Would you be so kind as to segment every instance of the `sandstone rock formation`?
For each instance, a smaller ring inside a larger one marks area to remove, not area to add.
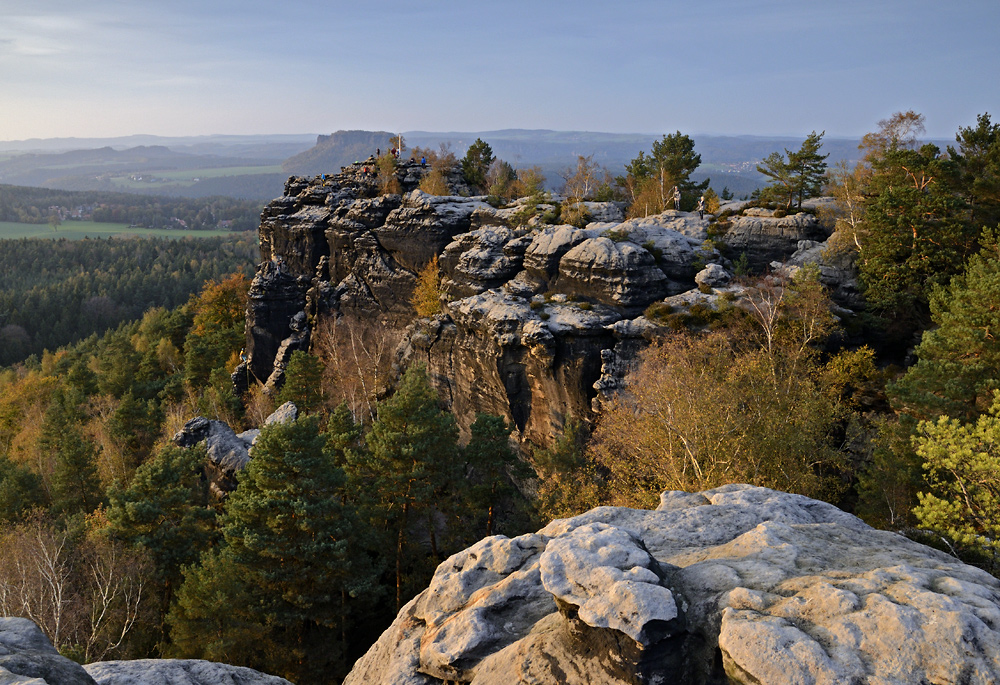
[[[405,193],[383,196],[363,163],[326,178],[289,178],[284,194],[263,211],[260,232],[262,261],[251,287],[247,323],[247,360],[232,377],[241,391],[254,381],[278,387],[292,351],[307,348],[321,318],[344,316],[388,329],[403,340],[397,355],[397,370],[418,360],[427,364],[434,384],[455,414],[461,430],[467,431],[478,411],[501,415],[517,427],[521,440],[546,445],[570,417],[589,421],[603,393],[611,392],[656,327],[640,317],[649,304],[696,289],[724,287],[729,265],[708,235],[712,217],[671,210],[655,216],[624,220],[621,203],[586,203],[593,222],[584,227],[540,224],[535,200],[523,199],[499,210],[486,203],[486,197],[433,196],[414,189],[424,168],[404,166],[397,174]],[[754,216],[733,218],[727,232],[717,237],[762,269],[795,253],[801,241],[827,238],[810,213],[788,217]],[[443,313],[435,319],[416,321],[410,300],[419,272],[437,255]]]
[[[291,685],[287,680],[242,667],[198,660],[165,660],[151,659],[128,661],[97,662],[82,666],[60,655],[35,623],[26,618],[0,617],[0,682],[4,685],[280,685]]]
[[[222,499],[236,488],[237,474],[245,468],[251,458],[253,446],[259,434],[259,429],[253,429],[237,434],[227,423],[198,416],[188,421],[172,438],[172,442],[179,447],[193,447],[204,442],[208,458],[205,469],[211,492],[217,499]],[[265,425],[294,421],[297,415],[297,409],[292,402],[286,402],[275,410],[265,421]]]
[[[733,216],[730,225],[721,238],[735,254],[746,254],[750,268],[756,271],[763,271],[774,261],[782,261],[796,251],[799,241],[825,241],[829,236],[815,216],[804,212],[776,218],[772,210],[747,209],[744,216]]]
[[[745,485],[731,485],[697,494],[666,492],[655,512],[603,507],[570,519],[554,521],[534,535],[487,538],[441,563],[428,588],[402,609],[394,623],[353,669],[345,682],[427,685],[449,681],[504,685],[523,683],[830,683],[994,683],[1000,679],[1000,580],[899,535],[874,529],[827,503]]]
[[[99,662],[90,664],[83,667],[98,685],[292,685],[286,679],[261,673],[249,668],[199,660],[159,659],[142,659],[138,660]]]
[[[80,665],[60,655],[36,624],[25,618],[2,617],[0,621],[0,682],[5,685],[21,683],[35,685],[95,685],[95,682]]]

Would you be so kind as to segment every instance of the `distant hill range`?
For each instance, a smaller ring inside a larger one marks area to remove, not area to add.
[[[0,142],[0,183],[65,190],[124,192],[194,198],[220,195],[236,198],[265,201],[278,196],[288,175],[280,166],[283,161],[312,147],[316,140],[315,135],[280,135],[276,136],[213,136],[178,138],[139,136],[105,139],[58,139]]]
[[[662,134],[624,134],[595,132],[507,129],[481,132],[439,132],[411,131],[403,133],[406,149],[417,147],[436,149],[446,144],[459,158],[478,137],[489,143],[495,155],[518,168],[537,166],[541,168],[551,189],[560,189],[568,169],[575,166],[578,156],[590,156],[614,175],[624,174],[624,166],[642,151],[649,152],[654,141],[661,138]],[[695,175],[697,180],[711,177],[713,186],[720,192],[725,186],[737,195],[748,194],[766,181],[755,169],[757,163],[775,150],[797,149],[803,140],[791,137],[724,136],[695,135],[696,149],[702,156],[702,166]],[[394,134],[386,131],[339,131],[327,136],[319,136],[314,147],[285,161],[281,167],[287,172],[305,176],[339,172],[342,166],[367,158],[379,149],[387,149]],[[830,154],[829,163],[858,159],[858,139],[825,139],[823,151]]]
[[[186,197],[226,196],[265,201],[281,195],[284,181],[290,174],[307,176],[339,172],[341,167],[390,147],[391,131],[338,131],[329,135],[219,136],[178,137],[136,136],[106,139],[71,138],[0,142],[0,183],[68,190],[120,191]],[[477,137],[489,143],[496,156],[519,168],[540,166],[551,189],[560,189],[566,171],[575,165],[578,156],[590,156],[614,175],[624,174],[624,166],[664,134],[649,134],[507,129],[481,132],[438,132],[412,131],[402,133],[408,150],[416,146],[435,149],[447,144],[459,158]],[[717,192],[727,187],[739,197],[764,184],[764,179],[754,167],[771,152],[797,149],[804,138],[785,137],[692,135],[703,161],[695,180],[710,178]],[[857,139],[825,138],[822,145],[831,165],[843,159],[851,162],[859,157]],[[942,148],[952,141],[933,141]]]
[[[339,173],[342,167],[357,161],[366,159],[380,150],[384,152],[391,149],[390,139],[394,134],[384,131],[342,130],[329,135],[320,135],[313,147],[286,160],[282,165],[283,170],[291,174],[309,176],[326,173]]]

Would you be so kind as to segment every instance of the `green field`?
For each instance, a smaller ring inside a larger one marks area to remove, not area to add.
[[[203,231],[160,229],[130,228],[126,225],[83,221],[66,221],[54,232],[49,224],[33,224],[9,222],[0,222],[0,239],[42,238],[78,240],[86,237],[93,238],[122,237],[134,236],[139,237],[160,237],[179,238],[188,236],[199,237],[209,237],[233,235],[228,231],[217,230]]]
[[[110,179],[113,184],[121,188],[131,189],[157,187],[188,187],[196,183],[195,179],[204,179],[229,176],[240,176],[281,173],[283,168],[279,165],[263,166],[224,167],[218,168],[162,171],[150,171],[139,173],[145,179],[141,181],[132,180],[131,175],[115,176]],[[148,179],[160,179],[152,181]]]

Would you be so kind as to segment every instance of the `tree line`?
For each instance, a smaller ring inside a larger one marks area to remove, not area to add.
[[[40,239],[6,240],[0,255],[0,269],[5,275],[4,287],[0,294],[0,365],[9,365],[89,336],[141,318],[144,312],[155,306],[173,308],[183,303],[207,281],[238,271],[248,275],[258,255],[255,236],[245,234],[220,238],[149,239],[115,238],[76,241]]]
[[[49,223],[54,216],[60,221],[75,218],[103,223],[117,223],[153,228],[186,228],[192,230],[213,230],[224,228],[234,231],[252,231],[257,228],[263,203],[219,196],[199,199],[151,196],[125,193],[87,191],[67,191],[6,185],[0,185],[0,221],[40,224]]]

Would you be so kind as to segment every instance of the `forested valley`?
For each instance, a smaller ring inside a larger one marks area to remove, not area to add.
[[[80,219],[103,223],[119,223],[148,228],[186,228],[192,230],[228,229],[234,231],[252,231],[256,229],[263,203],[222,196],[202,199],[166,197],[117,192],[69,191],[7,185],[0,185],[0,221],[40,224],[52,223],[56,231],[60,222]]]
[[[22,350],[0,375],[0,592],[0,612],[35,619],[60,651],[79,660],[157,656],[195,657],[247,665],[303,683],[331,682],[342,676],[449,555],[490,534],[518,535],[548,520],[602,505],[651,507],[665,488],[694,491],[738,481],[824,498],[878,526],[904,533],[1000,574],[1000,345],[1000,128],[984,114],[945,151],[919,143],[923,117],[908,111],[885,120],[864,140],[860,165],[826,170],[819,133],[761,163],[773,184],[754,199],[760,207],[793,212],[810,196],[833,195],[830,249],[855,262],[869,307],[863,314],[843,314],[808,267],[791,276],[741,272],[749,306],[721,306],[681,315],[651,307],[646,316],[663,324],[616,400],[593,425],[571,418],[549,446],[513,448],[504,419],[480,414],[465,445],[420,364],[397,374],[392,365],[396,340],[366,321],[316,320],[310,351],[293,353],[280,392],[235,396],[230,374],[241,358],[249,271],[256,259],[231,242],[179,241],[170,256],[140,241],[107,241],[108,265],[85,277],[78,257],[99,261],[98,247],[53,243],[58,260],[47,261],[26,241],[18,264],[35,264],[3,307],[5,313],[51,289],[51,295],[16,322],[26,346],[47,333],[28,324],[65,300],[65,335]],[[688,210],[703,192],[719,211],[715,191],[688,178],[698,163],[691,139],[679,133],[663,137],[615,178],[582,160],[563,195],[578,200],[624,198],[636,216],[666,209],[670,187],[680,187]],[[169,439],[194,415],[224,421],[237,430],[256,428],[286,400],[297,404],[299,419],[263,427],[237,489],[225,499],[211,492],[203,474],[204,450],[176,448]],[[476,146],[476,159],[465,159],[468,184],[501,195],[488,146]],[[86,328],[106,305],[110,299],[123,315],[103,332]],[[429,269],[413,299],[417,311],[434,298],[438,275]],[[177,292],[153,308],[124,292]],[[194,291],[164,285],[183,273],[209,282]],[[508,165],[502,177],[525,183]],[[125,283],[116,296],[99,290]]]
[[[217,238],[148,239],[118,238],[71,241],[63,239],[33,239],[5,240],[0,255],[0,273],[4,274],[4,285],[0,293],[0,364],[9,365],[87,337],[138,319],[149,309],[156,306],[173,308],[183,303],[207,281],[235,273],[250,274],[257,257],[256,235],[250,232]]]

